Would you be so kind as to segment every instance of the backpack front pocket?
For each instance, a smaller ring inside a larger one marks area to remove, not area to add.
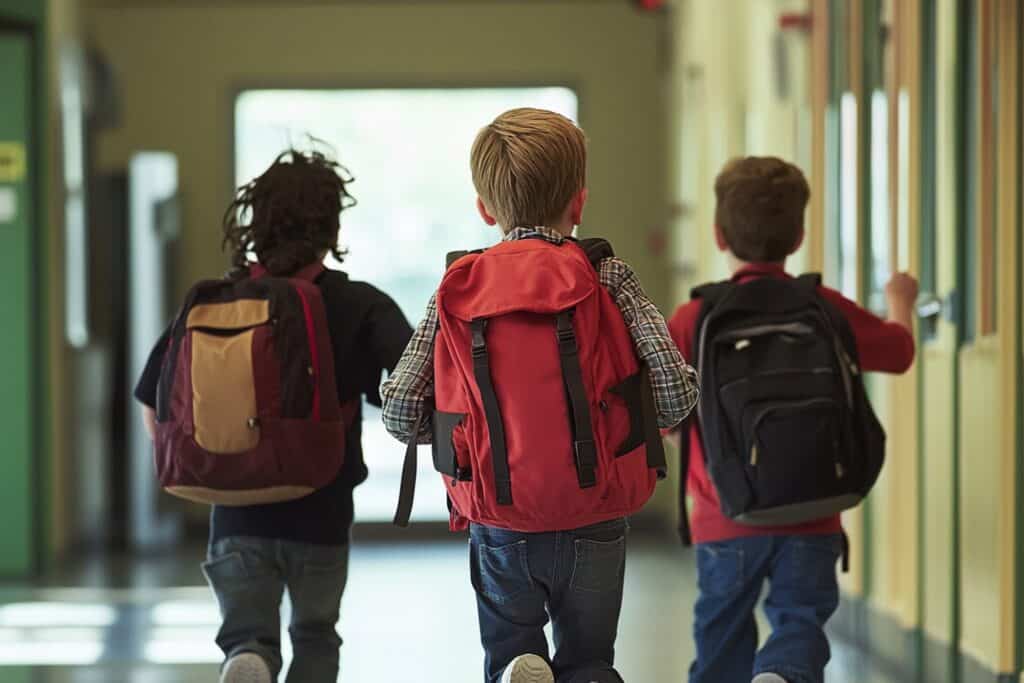
[[[192,329],[192,343],[191,374],[194,439],[199,446],[212,453],[223,454],[246,452],[256,447],[260,439],[260,428],[257,407],[252,353],[254,330],[250,329],[236,334],[213,334]]]
[[[839,403],[830,398],[817,398],[809,400],[754,404],[744,418],[747,441],[746,455],[755,490],[754,507],[765,508],[795,505],[832,496],[839,492],[846,473],[842,448],[842,423]]]
[[[462,424],[466,417],[466,413],[452,413],[441,411],[435,411],[433,415],[433,429],[432,454],[435,470],[455,481],[469,481],[472,477],[472,473],[469,467],[464,468],[459,465],[458,454],[458,449],[455,442],[457,428]]]

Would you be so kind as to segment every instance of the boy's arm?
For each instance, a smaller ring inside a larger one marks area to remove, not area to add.
[[[156,429],[156,414],[155,409],[156,403],[157,387],[164,357],[169,343],[171,330],[169,327],[161,336],[151,351],[134,391],[134,396],[141,406],[141,417],[146,434],[152,439],[155,439]]]
[[[141,409],[143,425],[146,432],[150,439],[155,441],[156,437],[156,414],[155,409],[142,403]]]
[[[599,271],[601,284],[607,289],[621,312],[634,343],[638,356],[648,366],[658,415],[658,423],[661,428],[672,428],[685,419],[697,402],[698,388],[695,372],[684,360],[670,334],[663,316],[644,291],[637,276],[630,266],[619,258],[608,258],[601,261]]]
[[[916,293],[916,281],[911,280],[895,286],[901,290],[889,295],[889,320],[884,320],[833,290],[824,287],[821,292],[845,317],[854,335],[861,368],[866,371],[900,374],[906,372],[912,365],[916,351],[912,328],[912,303]]]
[[[367,314],[363,339],[367,341],[373,361],[373,366],[367,378],[367,385],[361,389],[369,403],[379,407],[383,404],[380,392],[380,379],[382,373],[392,374],[401,358],[414,332],[402,311],[391,297],[376,290],[377,299],[370,308]]]
[[[435,337],[438,325],[435,294],[429,301],[424,318],[413,335],[396,367],[381,387],[381,394],[383,401],[383,420],[387,431],[401,442],[406,443],[415,438],[418,443],[430,443],[432,439],[431,418],[423,415],[427,399],[433,396],[433,361]]]

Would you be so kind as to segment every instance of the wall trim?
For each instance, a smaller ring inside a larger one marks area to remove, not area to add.
[[[880,611],[864,600],[844,595],[839,608],[827,627],[830,638],[844,643],[854,648],[871,662],[871,666],[896,680],[920,683],[947,682],[956,680],[960,683],[1017,683],[1024,680],[1021,672],[996,672],[969,655],[958,652],[951,644],[942,642],[927,635],[918,627],[908,628],[900,624],[895,616]]]

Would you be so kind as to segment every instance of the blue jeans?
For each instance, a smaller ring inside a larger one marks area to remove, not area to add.
[[[218,600],[223,621],[216,640],[227,659],[244,652],[256,653],[266,661],[275,681],[282,667],[280,647],[280,609],[283,592],[287,586],[292,606],[292,615],[289,630],[295,656],[286,679],[288,683],[335,683],[338,677],[341,640],[336,631],[341,599],[347,578],[348,546],[326,546],[251,537],[232,536],[222,539],[211,546],[203,570]]]
[[[841,535],[819,536],[783,536],[747,538],[697,545],[697,554],[700,594],[696,603],[694,629],[697,657],[690,671],[689,683],[749,683],[754,675],[774,672],[792,683],[823,683],[825,667],[830,658],[829,644],[823,628],[839,605],[836,564],[842,552],[843,542]],[[758,635],[754,612],[766,580],[771,584],[764,608],[773,633],[758,653]]]
[[[485,651],[485,682],[496,683],[513,658],[530,652],[550,661],[558,683],[622,683],[622,679],[613,667],[614,647],[622,600],[628,524],[624,518],[570,531],[538,533],[524,533],[472,524],[470,538],[471,581],[476,592],[482,643]],[[552,660],[543,628],[551,617],[555,654]]]

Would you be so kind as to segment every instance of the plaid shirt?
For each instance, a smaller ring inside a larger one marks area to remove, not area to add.
[[[686,417],[697,402],[698,388],[695,371],[685,363],[667,328],[664,318],[645,293],[636,274],[628,264],[618,258],[603,259],[599,265],[599,280],[612,297],[621,312],[640,358],[649,368],[660,428],[673,428]],[[406,444],[420,425],[416,436],[418,443],[431,443],[432,432],[429,420],[419,420],[425,401],[434,395],[433,381],[434,341],[438,326],[435,294],[429,301],[425,315],[397,366],[382,387],[383,418],[387,431]],[[567,239],[559,233],[543,227],[514,229],[504,237],[504,241],[539,237],[556,245]]]

